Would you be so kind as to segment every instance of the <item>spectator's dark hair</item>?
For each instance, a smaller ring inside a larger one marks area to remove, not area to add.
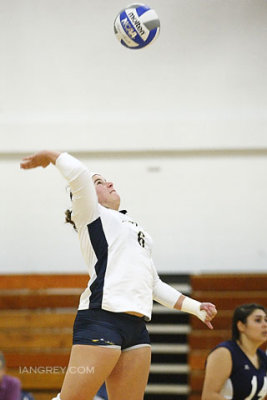
[[[0,353],[0,370],[4,368],[5,368],[6,364],[5,360],[4,355],[1,350]]]
[[[258,304],[252,303],[250,304],[244,304],[240,306],[237,307],[234,311],[233,317],[232,320],[232,340],[236,341],[239,340],[240,334],[240,332],[237,326],[238,321],[241,321],[244,325],[247,321],[248,316],[252,314],[256,309],[260,309],[264,311],[266,314],[266,310],[264,306]]]
[[[75,224],[71,218],[72,211],[68,209],[65,212],[65,221],[66,223],[70,223],[73,227],[76,232],[77,232],[77,229]],[[72,193],[70,190],[70,198],[72,201]]]

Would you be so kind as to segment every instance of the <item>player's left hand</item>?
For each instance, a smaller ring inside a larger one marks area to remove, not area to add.
[[[200,306],[200,310],[202,310],[206,312],[206,318],[204,322],[208,327],[209,329],[213,329],[213,326],[210,321],[216,316],[217,312],[216,307],[214,304],[207,302],[202,302]]]

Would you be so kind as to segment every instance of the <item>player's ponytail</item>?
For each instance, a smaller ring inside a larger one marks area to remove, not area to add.
[[[71,223],[69,224],[73,225],[74,230],[77,232],[77,230],[76,226],[71,217],[72,211],[68,209],[65,212],[65,222],[67,223]],[[72,193],[70,190],[69,194],[71,201],[72,199]]]
[[[75,224],[71,218],[72,211],[68,209],[65,212],[65,222],[67,223],[71,223],[69,224],[73,225],[74,230],[77,232],[77,229]]]

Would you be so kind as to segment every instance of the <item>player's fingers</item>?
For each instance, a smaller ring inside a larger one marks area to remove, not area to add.
[[[209,303],[203,303],[201,307],[202,310],[206,312],[206,316],[205,321],[210,321],[216,316],[217,312],[216,308],[213,304]]]
[[[20,168],[23,169],[29,169],[30,167],[28,165],[24,164],[20,164]]]
[[[27,163],[22,161],[20,164],[20,167],[24,169],[27,168]]]
[[[212,316],[213,311],[212,310],[213,306],[208,304],[209,303],[203,303],[201,307],[201,309],[206,311],[206,313],[210,316]]]
[[[205,321],[205,323],[209,329],[214,329],[213,326],[210,321]]]
[[[214,318],[217,313],[216,309],[212,308],[208,308],[208,309],[207,313],[210,318]]]
[[[213,319],[216,315],[217,313],[217,310],[215,306],[213,306],[210,308],[210,312]]]
[[[34,156],[35,155],[28,155],[30,156],[26,156],[22,158],[22,161],[32,160]]]
[[[31,161],[25,161],[20,163],[20,167],[23,169],[30,169],[35,167],[34,163]]]
[[[211,304],[213,303],[208,303],[207,306],[207,310],[208,314],[212,315],[216,315],[217,313],[217,311],[215,305]]]

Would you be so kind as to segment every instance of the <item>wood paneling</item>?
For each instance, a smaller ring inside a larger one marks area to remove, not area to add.
[[[18,274],[10,275],[6,274],[0,276],[0,289],[25,289],[25,288],[38,290],[42,289],[53,288],[86,288],[89,278],[88,274],[28,274]]]

